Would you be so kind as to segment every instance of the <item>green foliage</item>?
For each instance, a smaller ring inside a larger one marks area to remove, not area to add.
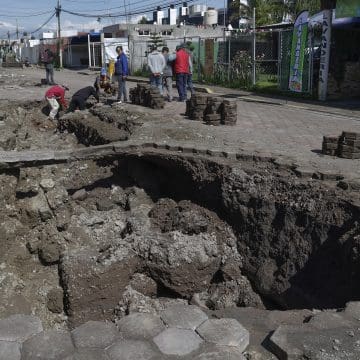
[[[253,16],[253,12],[254,6],[256,9],[256,25],[259,26],[268,24],[281,22],[284,16],[285,6],[282,0],[276,0],[272,1],[264,0],[248,0],[248,6],[239,3],[239,0],[235,0],[231,6],[236,10],[232,18],[233,19],[239,17],[239,11],[241,16],[241,17],[251,19]]]
[[[229,67],[225,64],[219,62],[215,64],[214,69],[214,74],[212,78],[205,79],[206,82],[222,85],[232,88],[238,88],[249,89],[252,84],[252,60],[250,55],[245,51],[238,51],[232,59]]]
[[[142,77],[148,78],[150,75],[150,73],[146,65],[145,65],[140,69],[135,70],[132,74],[133,76]]]
[[[148,21],[146,17],[145,16],[141,16],[143,17],[138,21],[138,24],[147,24],[147,20]]]
[[[304,10],[308,10],[311,15],[315,14],[315,13],[320,11],[321,5],[321,1],[319,0],[299,0],[295,1],[291,1],[288,7],[289,12],[292,16],[294,20],[298,14],[302,11]]]
[[[165,46],[165,45],[161,36],[159,33],[155,33],[155,32],[150,34],[150,39],[148,44],[149,48],[153,47],[155,45],[158,50],[161,47]]]
[[[271,1],[267,0],[248,0],[248,6],[239,3],[239,0],[233,1],[231,6],[235,11],[231,20],[239,18],[239,11],[241,17],[251,19],[253,16],[253,8],[256,7],[256,25],[259,26],[280,22],[289,14],[293,21],[301,10],[308,10],[311,15],[321,10],[321,0],[275,0]]]

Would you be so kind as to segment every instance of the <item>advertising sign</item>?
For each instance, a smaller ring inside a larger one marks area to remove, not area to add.
[[[322,29],[321,44],[321,56],[320,60],[319,81],[319,85],[318,90],[319,100],[325,101],[327,96],[328,77],[329,69],[330,58],[331,38],[332,11],[333,10],[324,10],[323,13]]]
[[[291,57],[290,66],[289,89],[295,92],[302,92],[303,72],[305,52],[305,47],[307,43],[308,27],[308,18],[309,14],[308,11],[302,11],[298,16],[295,22],[292,43]]]

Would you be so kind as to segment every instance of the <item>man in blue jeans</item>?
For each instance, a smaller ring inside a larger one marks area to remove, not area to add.
[[[117,59],[115,65],[115,75],[118,82],[118,95],[117,97],[118,103],[122,103],[122,96],[124,102],[127,102],[127,98],[126,81],[127,78],[129,73],[128,65],[128,61],[126,55],[124,54],[122,46],[117,46],[116,49],[117,55],[118,53]]]
[[[152,87],[156,87],[159,89],[161,96],[163,93],[162,79],[163,77],[163,71],[166,65],[165,59],[163,55],[157,49],[156,45],[152,45],[151,50],[150,48],[151,52],[148,56],[148,66],[151,73],[150,78],[150,84]]]
[[[176,83],[178,91],[179,97],[179,101],[182,102],[186,101],[187,97],[187,77],[189,73],[190,69],[190,57],[188,53],[185,48],[185,45],[179,45],[176,52],[176,56],[171,56],[169,60],[175,60],[174,65],[174,69],[176,77]]]
[[[46,74],[46,83],[49,85],[53,85],[55,84],[54,79],[54,65],[55,57],[53,53],[50,49],[46,49],[43,56],[43,62],[45,66]]]

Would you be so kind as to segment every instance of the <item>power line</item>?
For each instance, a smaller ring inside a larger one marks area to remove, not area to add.
[[[93,18],[106,18],[119,17],[123,17],[137,15],[156,10],[157,7],[152,6],[151,7],[141,8],[141,7],[130,12],[122,12],[111,14],[97,14],[81,13],[68,10],[64,9],[62,9],[63,12],[76,16],[82,17]],[[183,1],[171,1],[161,7],[165,8],[171,5],[177,6],[175,5],[181,5]],[[195,0],[189,0],[187,3],[197,1]]]
[[[48,11],[39,13],[28,14],[26,15],[16,15],[0,14],[0,17],[6,17],[15,18],[19,18],[34,17],[43,15],[48,14],[49,14],[53,11],[51,10]]]
[[[32,31],[27,31],[27,33],[32,34],[33,34],[39,31],[48,24],[55,15],[55,12],[53,12],[53,14],[41,25],[36,29]],[[7,36],[10,37],[10,36],[14,36],[16,35],[16,31],[12,33],[11,33],[8,31],[7,33],[3,33]],[[5,37],[3,34],[1,37]]]

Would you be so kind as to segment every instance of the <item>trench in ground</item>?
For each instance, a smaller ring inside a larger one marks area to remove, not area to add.
[[[56,314],[65,312],[71,325],[76,325],[91,319],[112,319],[134,310],[140,304],[155,310],[168,301],[188,301],[215,309],[231,306],[250,306],[285,309],[310,308],[341,308],[347,301],[360,299],[359,279],[360,267],[359,207],[353,201],[358,195],[344,192],[320,181],[298,179],[290,171],[277,169],[270,161],[244,161],[233,164],[197,156],[149,152],[139,155],[126,155],[116,161],[88,162],[49,166],[38,169],[22,169],[18,172],[2,173],[2,187],[7,186],[3,199],[4,207],[15,207],[4,214],[3,228],[21,227],[22,231],[9,240],[9,230],[3,232],[3,246],[14,240],[31,252],[32,258],[23,253],[16,255],[12,268],[19,271],[18,279],[30,279],[20,271],[31,271],[35,267],[40,275],[32,280],[46,282],[47,286],[41,286],[40,298],[45,298],[50,311]],[[8,284],[11,291],[24,285]],[[48,185],[39,185],[43,179],[48,180]],[[35,265],[34,256],[39,263]]]

